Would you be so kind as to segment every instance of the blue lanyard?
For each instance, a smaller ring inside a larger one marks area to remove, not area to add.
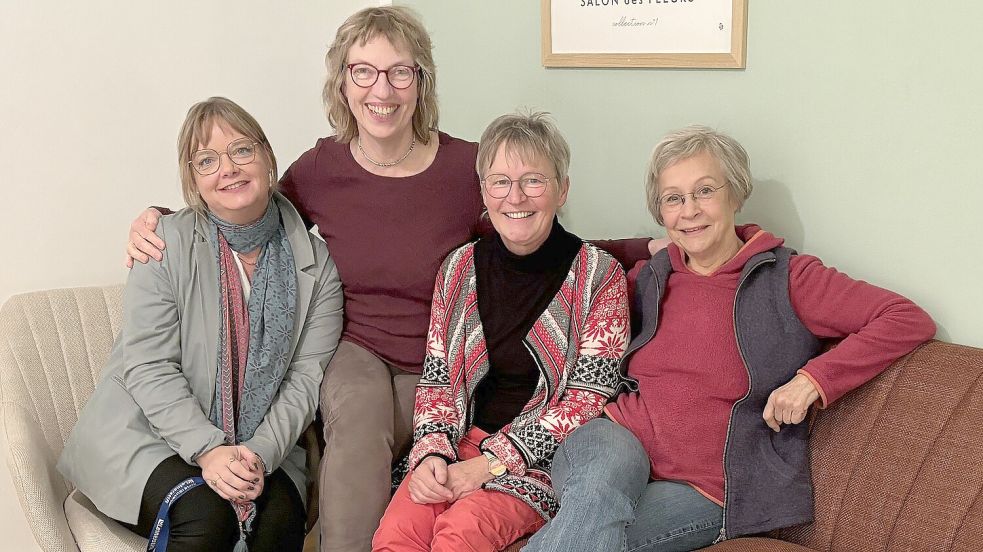
[[[170,526],[169,511],[173,503],[189,491],[205,483],[203,477],[191,477],[182,481],[170,490],[162,502],[155,521],[148,541],[147,552],[166,552]]]

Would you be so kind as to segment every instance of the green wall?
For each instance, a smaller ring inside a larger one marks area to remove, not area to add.
[[[756,222],[786,238],[791,247],[816,255],[845,272],[909,296],[928,310],[939,324],[939,339],[983,347],[983,247],[978,240],[983,202],[979,160],[983,137],[983,79],[978,52],[983,51],[983,2],[825,1],[753,0],[748,11],[747,69],[741,70],[591,69],[545,69],[540,62],[540,3],[533,0],[460,1],[414,0],[399,2],[417,10],[433,34],[443,130],[474,141],[491,118],[522,106],[553,112],[573,151],[570,200],[563,214],[564,224],[584,237],[664,235],[645,210],[642,179],[650,149],[665,132],[688,123],[705,123],[730,133],[744,144],[751,156],[756,187],[739,220]]]

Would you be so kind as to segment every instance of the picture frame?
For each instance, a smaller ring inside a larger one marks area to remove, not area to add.
[[[583,67],[712,68],[744,69],[746,65],[747,0],[541,0],[541,27],[542,63],[544,67]]]

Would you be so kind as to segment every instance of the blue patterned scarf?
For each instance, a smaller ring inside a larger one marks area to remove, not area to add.
[[[294,258],[275,201],[271,198],[266,212],[260,220],[245,226],[229,223],[208,212],[211,242],[219,269],[221,322],[214,407],[210,417],[214,424],[225,432],[226,445],[235,445],[250,439],[267,413],[287,369],[297,298],[297,282]],[[241,279],[233,255],[237,252],[248,252],[262,246],[253,275],[248,305],[244,304]],[[240,522],[240,539],[235,548],[236,552],[246,550],[246,539],[256,515],[255,504],[251,502],[243,505],[232,503]]]

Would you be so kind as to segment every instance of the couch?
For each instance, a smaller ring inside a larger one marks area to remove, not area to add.
[[[983,551],[983,350],[933,340],[900,360],[866,385],[842,398],[826,410],[818,411],[812,422],[811,466],[815,492],[815,521],[811,524],[785,529],[752,538],[737,538],[703,549],[708,552],[885,552],[934,551],[975,552]],[[520,550],[522,542],[510,546],[509,552]]]
[[[810,451],[815,495],[815,521],[811,524],[780,530],[761,538],[739,538],[704,549],[713,552],[788,551],[946,551],[977,552],[983,549],[983,350],[931,340],[893,365],[878,377],[818,414],[814,421]]]
[[[983,350],[933,340],[899,361],[873,381],[818,414],[813,421],[812,469],[816,492],[816,520],[812,524],[777,531],[764,537],[734,539],[706,549],[713,552],[762,551],[983,551]],[[122,286],[41,291],[11,297],[0,309],[0,414],[8,448],[7,461],[20,502],[39,546],[46,551],[140,551],[146,542],[101,514],[55,470],[55,463],[84,403],[92,392],[120,324]],[[521,542],[508,549],[519,550]]]

